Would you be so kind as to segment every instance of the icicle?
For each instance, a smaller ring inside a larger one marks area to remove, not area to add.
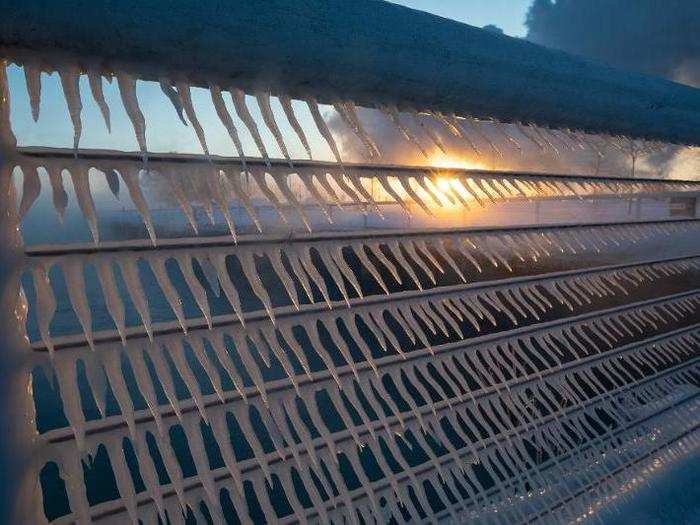
[[[233,191],[234,196],[240,201],[259,232],[262,233],[262,227],[258,216],[248,194],[246,192],[241,185],[240,174],[236,172],[232,175],[225,174],[226,180]]]
[[[430,207],[426,205],[423,201],[413,189],[410,185],[410,180],[406,177],[398,177],[399,182],[401,186],[404,190],[414,202],[420,206],[426,214],[432,217],[434,214]]]
[[[188,286],[194,297],[196,302],[205,318],[210,330],[212,327],[211,313],[205,290],[195,274],[192,265],[192,258],[187,254],[178,254],[173,257],[177,262]]]
[[[47,268],[41,263],[32,266],[32,272],[36,294],[36,308],[37,322],[42,340],[47,348],[52,359],[54,356],[54,348],[49,329],[50,323],[56,310],[56,300],[48,276]]]
[[[166,397],[176,416],[181,423],[183,418],[179,400],[176,394],[174,381],[168,365],[166,361],[166,343],[152,343],[148,352],[148,354],[152,362],[158,379],[162,387]]]
[[[247,169],[242,145],[236,128],[229,112],[225,104],[222,96],[220,87],[215,85],[210,85],[210,93],[214,107],[218,116],[228,133],[235,147],[237,154],[241,159],[243,166],[243,170]]]
[[[183,107],[181,98],[176,89],[172,85],[171,81],[164,78],[159,79],[159,84],[162,91],[170,101],[174,108],[178,116],[183,125],[187,126],[187,123],[184,118],[183,113]]]
[[[409,128],[406,127],[401,121],[399,112],[396,106],[393,105],[381,106],[380,109],[394,125],[405,139],[416,147],[425,158],[429,158],[428,154],[418,139]]]
[[[318,271],[311,257],[311,247],[300,246],[296,248],[296,253],[300,263],[301,268],[297,272],[298,276],[300,274],[302,269],[307,273],[321,292],[323,297],[327,304],[329,309],[333,308],[331,302],[327,286],[324,279]],[[308,296],[312,299],[311,295]]]
[[[249,111],[246,103],[245,94],[242,90],[234,88],[230,88],[230,92],[234,107],[239,117],[250,133],[261,155],[265,161],[266,165],[270,166],[270,160],[256,123]]]
[[[196,135],[205,155],[208,157],[209,153],[204,132],[202,127],[198,119],[191,99],[190,86],[184,82],[176,82],[177,91],[182,102],[183,107],[188,119],[194,128]]]
[[[143,114],[140,109],[136,92],[136,79],[125,73],[121,73],[116,76],[122,102],[133,127],[137,141],[143,156],[144,162],[147,161],[146,130],[146,123]]]
[[[319,132],[328,145],[337,162],[342,165],[342,160],[336,143],[330,130],[324,120],[320,112],[317,101],[313,98],[309,98],[306,102]]]
[[[291,189],[288,184],[287,175],[284,173],[272,173],[271,175],[277,186],[289,204],[291,204],[299,215],[302,221],[309,233],[312,233],[312,227],[309,218],[304,210],[304,206],[299,201]]]
[[[443,141],[440,137],[430,125],[424,121],[419,114],[415,112],[411,112],[413,119],[414,123],[418,125],[428,136],[435,145],[439,148],[441,152],[447,154],[447,151]]]
[[[186,339],[186,341],[192,349],[196,360],[203,368],[209,380],[213,387],[215,392],[222,404],[225,403],[225,396],[222,384],[222,380],[221,376],[216,368],[216,363],[217,358],[210,358],[204,347],[204,339],[197,337],[191,337]],[[180,348],[178,348],[178,343],[174,340],[172,348],[175,350],[170,355],[185,355],[185,340],[180,342]]]
[[[413,268],[403,255],[399,242],[396,240],[390,240],[387,244],[392,254],[399,264],[409,275],[418,289],[422,291],[423,287],[415,272]]]
[[[335,205],[342,209],[343,205],[339,197],[331,185],[328,179],[328,174],[324,171],[314,175],[315,180],[317,180],[320,185],[327,194],[333,201]]]
[[[140,168],[132,167],[126,167],[120,170],[121,176],[128,190],[130,197],[143,221],[149,235],[151,241],[154,247],[157,243],[156,235],[148,205],[146,202],[140,187],[139,178]]]
[[[40,114],[41,90],[41,69],[33,64],[29,63],[23,65],[27,90],[31,107],[32,116],[34,121],[37,122]]]
[[[68,450],[64,449],[57,453],[61,456],[56,459],[65,484],[66,493],[70,502],[72,512],[77,523],[88,523],[92,522],[89,503],[87,498],[85,482],[83,471],[82,459],[73,454],[69,454]]]
[[[329,224],[333,224],[333,220],[330,209],[327,203],[314,184],[312,178],[304,175],[300,175],[299,177],[303,184],[305,188],[313,198],[315,202],[320,208]]]
[[[161,347],[165,350],[167,348],[170,355],[180,376],[184,382],[200,414],[205,423],[209,424],[209,419],[207,416],[207,406],[204,397],[185,355],[185,347],[172,338]]]
[[[82,457],[86,451],[85,434],[85,418],[81,406],[78,388],[76,364],[75,359],[59,359],[55,361],[56,371],[64,413],[70,425],[75,438],[77,448]]]
[[[68,203],[68,196],[64,188],[63,183],[62,171],[60,168],[56,168],[52,166],[47,166],[46,169],[49,176],[49,180],[52,188],[52,199],[54,207],[58,215],[60,221],[62,222],[64,217],[66,208]]]
[[[150,340],[153,341],[153,336],[150,313],[146,299],[146,295],[139,277],[136,254],[128,253],[117,256],[117,261],[121,270],[123,278],[134,305],[140,316],[145,329]]]
[[[76,66],[66,66],[58,71],[63,91],[68,107],[69,114],[74,128],[74,142],[73,147],[77,151],[82,132],[82,125],[81,118],[82,104],[79,85],[80,71]]]
[[[331,177],[338,187],[349,197],[351,202],[355,204],[363,204],[359,196],[353,189],[346,181],[346,175],[342,172],[337,171],[333,171],[329,173]]]
[[[292,166],[292,162],[281,132],[277,124],[271,107],[270,94],[266,92],[257,92],[255,95],[263,120],[275,139],[285,159],[289,161],[290,166]]]
[[[245,319],[243,315],[241,304],[238,292],[230,278],[226,265],[226,253],[222,252],[217,252],[210,254],[209,260],[216,270],[217,279],[229,302],[240,321],[242,326],[245,326]]]
[[[41,185],[38,173],[37,168],[32,166],[25,166],[22,168],[23,178],[23,187],[21,200],[20,202],[18,215],[20,220],[24,217],[39,196],[41,189]]]
[[[187,322],[185,318],[182,301],[177,291],[172,284],[167,272],[166,265],[167,255],[158,254],[148,259],[150,267],[154,274],[159,285],[179,323],[184,333],[187,334]]]
[[[356,113],[354,104],[351,102],[335,102],[333,106],[347,126],[351,129],[360,140],[366,148],[370,158],[377,157],[381,155],[376,144],[367,133],[364,129]]]
[[[61,266],[66,282],[68,294],[75,313],[83,329],[87,341],[90,347],[94,350],[94,344],[92,334],[92,320],[91,309],[86,296],[86,287],[83,272],[83,267],[81,259],[77,257],[68,257],[63,259]]]
[[[102,82],[102,75],[93,71],[88,71],[87,75],[92,96],[99,108],[106,126],[108,132],[111,133],[110,110],[104,96]]]
[[[346,170],[346,175],[351,182],[355,191],[361,196],[364,201],[369,203],[373,207],[379,218],[383,220],[385,218],[378,204],[374,199],[372,195],[364,186],[362,182],[362,177],[359,172],[351,172]]]
[[[274,209],[285,224],[290,224],[283,209],[283,205],[268,185],[266,179],[266,172],[262,169],[252,169],[250,172],[259,189],[273,206]]]
[[[392,188],[391,183],[388,176],[383,174],[379,174],[375,177],[378,180],[382,187],[389,195],[406,213],[406,215],[411,215],[411,212],[406,204],[398,193]]]
[[[226,371],[233,383],[234,387],[244,401],[248,402],[244,385],[243,380],[238,371],[232,362],[226,348],[223,334],[218,336],[214,334],[208,339],[219,361]],[[247,346],[242,339],[242,334],[238,334],[234,337],[237,351],[245,367],[255,382],[257,376],[256,373],[257,367],[253,369],[256,365],[251,362]],[[260,390],[261,395],[265,396],[265,390]]]
[[[278,98],[286,116],[293,130],[295,131],[308,155],[309,159],[312,159],[312,152],[304,132],[295,115],[291,99],[281,94]]]
[[[97,219],[94,201],[90,189],[88,168],[82,165],[79,165],[74,167],[70,173],[79,206],[87,222],[95,244],[99,244],[99,233],[97,223]]]
[[[170,445],[170,443],[165,440],[160,440],[158,448],[162,458],[167,473],[178,499],[181,508],[185,509],[187,501],[184,495],[184,486],[182,472],[180,465],[177,460]],[[184,525],[184,521],[180,513],[179,517],[181,521],[182,525]],[[173,516],[173,512],[170,512],[170,516],[176,518],[179,516]]]
[[[97,350],[97,356],[104,369],[110,385],[118,404],[122,415],[128,427],[130,434],[133,440],[136,435],[136,427],[132,400],[128,391],[121,368],[121,349],[115,345],[101,345]]]
[[[109,434],[104,441],[107,450],[110,462],[120,496],[123,501],[130,519],[134,525],[139,525],[136,494],[132,479],[122,446],[122,437],[117,434]]]
[[[385,294],[389,295],[389,290],[385,282],[377,268],[372,264],[368,256],[362,243],[354,243],[349,246],[363,265],[381,287]]]
[[[234,243],[237,244],[237,234],[235,224],[228,203],[224,194],[224,190],[222,186],[221,173],[217,168],[213,171],[207,171],[204,176],[209,186],[209,191],[213,201],[218,205],[223,215]]]
[[[256,266],[254,254],[251,250],[247,250],[238,254],[238,257],[244,273],[256,295],[262,303],[264,308],[273,324],[275,324],[275,317],[270,296],[262,281]]]
[[[170,183],[170,186],[177,201],[181,209],[185,215],[195,234],[198,234],[198,228],[193,209],[191,204],[185,193],[181,183],[177,175],[173,173],[168,179]]]
[[[115,170],[107,168],[109,169],[100,169],[104,174],[106,182],[111,192],[117,200],[119,200],[120,186],[118,173]]]
[[[114,322],[116,328],[119,334],[123,345],[126,346],[125,316],[124,309],[124,305],[119,295],[118,290],[114,276],[111,259],[104,257],[94,257],[93,262],[97,270],[97,274],[102,288],[106,306]]]

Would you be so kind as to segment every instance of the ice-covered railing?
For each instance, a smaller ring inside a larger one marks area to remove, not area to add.
[[[257,94],[264,108],[268,94],[338,105],[352,129],[356,130],[371,151],[375,146],[365,137],[347,100],[361,106],[382,108],[391,119],[396,118],[396,108],[436,113],[451,123],[452,115],[536,124],[541,127],[589,131],[686,144],[699,144],[698,90],[654,78],[623,72],[530,43],[384,2],[361,0],[355,2],[310,0],[298,1],[220,3],[209,0],[191,6],[129,1],[116,7],[103,0],[86,5],[76,0],[48,9],[42,1],[11,1],[0,25],[0,45],[7,57],[32,67],[27,79],[37,101],[38,71],[60,69],[65,92],[72,100],[72,113],[78,122],[79,104],[75,96],[76,78],[81,73],[90,74],[94,94],[105,116],[109,115],[102,100],[99,76],[116,76],[127,109],[143,142],[144,121],[135,102],[134,79],[158,80],[178,111],[192,120],[187,86],[211,87],[213,98],[233,86],[232,95],[240,100],[238,89]],[[120,45],[115,47],[103,35],[116,35]],[[357,40],[347,41],[346,34],[358,34]],[[535,141],[548,142],[534,133]]]
[[[99,42],[91,41],[92,26],[61,36],[71,24],[56,7],[41,11],[29,0],[0,20],[1,55],[21,66],[33,119],[51,99],[42,95],[47,74],[57,72],[73,132],[73,149],[16,145],[11,125],[4,60],[0,65],[0,154],[2,231],[9,256],[3,255],[3,327],[9,358],[2,363],[15,427],[26,434],[2,444],[15,454],[21,521],[67,523],[245,522],[249,523],[438,521],[444,519],[518,523],[546,520],[578,521],[633,486],[632,476],[683,445],[697,447],[699,361],[700,255],[697,251],[697,182],[430,167],[429,149],[444,150],[444,137],[455,139],[473,156],[504,156],[528,145],[549,156],[586,149],[602,154],[603,146],[650,153],[664,147],[659,141],[697,145],[696,93],[688,88],[615,72],[529,45],[427,17],[431,38],[422,39],[423,62],[440,45],[455,51],[461,65],[441,82],[407,79],[389,70],[417,52],[410,46],[381,68],[336,60],[312,46],[301,54],[289,47],[283,68],[272,68],[295,14],[265,33],[265,46],[255,46],[263,32],[227,33],[226,60],[215,36],[246,21],[257,3],[248,2],[201,36],[201,49],[179,55],[166,44],[182,24],[141,53],[144,35],[152,39],[161,21],[142,34],[132,28],[151,17],[148,5],[80,6],[101,21]],[[444,208],[480,208],[496,216],[513,203],[638,201],[651,198],[668,208],[660,217],[577,221],[480,228],[424,221]],[[136,81],[158,81],[163,98],[192,130],[203,154],[154,153],[149,146],[149,122],[136,91]],[[109,131],[117,108],[104,89],[113,79],[140,152],[83,149],[84,104],[90,96]],[[77,207],[94,242],[23,245],[18,226],[39,212],[48,194],[60,219]],[[382,159],[382,141],[362,115],[374,108],[428,164],[427,168],[391,165]],[[105,240],[101,204],[106,194],[129,199],[143,224],[143,238]],[[226,135],[230,156],[213,155],[192,93],[203,88]],[[365,148],[367,163],[347,163],[322,107],[326,103]],[[148,184],[154,182],[179,209],[187,225],[173,237],[156,218],[158,203],[149,201]],[[378,18],[397,15],[383,40],[391,46],[402,40],[392,31],[417,15],[376,1],[334,5],[357,15],[374,6]],[[295,2],[295,9],[322,22],[320,36],[333,27],[326,14],[332,3]],[[292,158],[292,142],[312,158],[311,131],[326,144],[334,161]],[[336,210],[377,220],[354,229],[334,223]],[[257,6],[256,24],[288,11],[284,1]],[[119,49],[102,46],[109,26],[131,35]],[[474,73],[462,39],[494,69]],[[222,222],[229,235],[209,236],[201,217]],[[550,62],[544,77],[517,73],[543,60]],[[206,2],[183,23],[201,24],[212,7]],[[244,156],[241,135],[249,134],[259,157]],[[264,127],[284,158],[275,160],[263,138]],[[372,45],[382,41],[372,18],[365,29]],[[396,211],[414,221],[397,228],[389,218]],[[561,73],[575,67],[580,81],[573,86]],[[674,217],[672,202],[684,202],[683,218]]]
[[[97,178],[105,181],[116,198],[124,186],[144,222],[152,243],[158,242],[149,205],[142,189],[141,174],[147,174],[150,185],[154,178],[162,180],[173,201],[177,203],[194,233],[199,231],[192,204],[203,207],[210,221],[214,222],[214,207],[221,212],[235,243],[239,233],[229,207],[233,204],[242,205],[247,216],[248,231],[264,231],[256,206],[261,201],[273,208],[284,224],[302,224],[310,233],[317,222],[333,223],[332,207],[356,206],[359,210],[376,212],[381,217],[383,208],[391,204],[410,214],[409,204],[417,206],[416,212],[432,215],[444,206],[470,208],[511,201],[550,198],[597,198],[698,196],[700,183],[693,181],[591,177],[466,170],[433,169],[367,165],[338,166],[331,163],[300,163],[293,169],[278,162],[268,168],[260,161],[249,161],[243,172],[238,159],[213,159],[209,164],[202,158],[163,156],[151,157],[147,168],[134,157],[120,160],[120,154],[83,151],[77,159],[71,151],[25,149],[16,163],[23,177],[20,217],[29,212],[41,191],[40,171],[47,172],[56,213],[63,218],[68,203],[63,178],[67,174],[75,189],[80,209],[86,219],[95,242],[99,241],[98,215],[91,190]]]

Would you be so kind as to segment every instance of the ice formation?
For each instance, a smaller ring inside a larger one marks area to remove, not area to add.
[[[436,206],[491,206],[509,200],[553,197],[697,195],[698,184],[685,181],[640,180],[381,166],[381,148],[364,124],[354,102],[340,98],[331,104],[376,164],[346,166],[316,98],[304,97],[314,123],[338,163],[305,163],[292,159],[268,90],[229,88],[233,109],[252,136],[263,161],[247,158],[218,82],[206,82],[216,112],[232,142],[236,161],[212,159],[190,93],[199,84],[174,74],[157,80],[182,121],[191,125],[205,155],[183,163],[148,155],[145,120],[136,93],[136,75],[120,69],[113,73],[143,159],[90,156],[79,150],[81,131],[80,77],[84,74],[108,129],[111,113],[101,88],[106,68],[57,67],[74,131],[75,156],[13,155],[6,165],[23,173],[17,221],[34,210],[46,180],[60,218],[71,204],[62,182],[66,173],[95,244],[25,247],[24,261],[33,293],[25,312],[37,327],[37,339],[30,346],[54,389],[50,393],[66,420],[37,437],[42,453],[34,477],[48,460],[56,463],[68,497],[67,513],[55,522],[128,521],[184,523],[189,511],[200,522],[223,523],[233,511],[241,522],[364,522],[414,519],[522,523],[550,519],[575,521],[616,498],[674,454],[697,448],[700,291],[687,285],[700,273],[700,253],[649,259],[649,252],[670,239],[697,237],[696,219],[437,230],[358,230],[316,234],[312,206],[331,224],[335,207],[383,210],[372,192],[375,185],[405,213],[432,213]],[[452,133],[480,156],[485,145],[501,154],[474,118],[432,111],[402,113],[390,103],[379,108],[411,146],[426,155],[429,143],[443,149],[440,132]],[[213,224],[220,211],[231,236],[158,238],[142,174],[164,178],[194,235],[200,235],[196,211],[202,210]],[[98,176],[117,199],[123,184],[143,223],[149,241],[100,243],[99,212],[92,197]],[[505,141],[518,150],[526,141],[555,156],[561,148],[588,148],[585,133],[497,123]],[[257,203],[270,204],[284,222],[300,221],[309,231],[286,236],[239,232],[231,207],[240,204],[260,233],[264,230]],[[52,68],[26,63],[24,71],[33,119],[39,118],[42,73]],[[246,97],[252,96],[285,161],[270,159]],[[309,158],[312,152],[290,96],[273,92]],[[115,486],[113,500],[96,502],[86,474],[91,468]],[[598,255],[614,248],[631,256],[615,264],[599,262]],[[69,315],[75,328],[68,334],[51,331],[55,318]],[[621,148],[653,148],[657,145],[611,138]],[[3,101],[0,117],[5,142],[11,142]],[[562,258],[577,265],[558,270]]]

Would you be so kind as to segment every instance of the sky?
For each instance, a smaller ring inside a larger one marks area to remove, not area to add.
[[[498,26],[508,35],[518,37],[524,37],[527,32],[525,25],[525,17],[532,0],[391,0],[391,3],[399,4],[415,9],[431,13],[479,27],[490,24]]]

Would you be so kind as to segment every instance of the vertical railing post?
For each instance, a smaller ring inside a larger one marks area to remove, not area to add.
[[[21,270],[24,264],[24,249],[19,227],[16,192],[13,179],[13,159],[16,149],[16,141],[10,123],[10,97],[5,60],[0,58],[0,418],[0,523],[23,523],[28,522],[18,514],[44,516],[40,509],[35,509],[40,498],[35,498],[38,485],[35,470],[28,468],[33,456],[32,452],[35,435],[34,415],[31,379],[29,342],[26,333],[27,301],[20,283]]]

